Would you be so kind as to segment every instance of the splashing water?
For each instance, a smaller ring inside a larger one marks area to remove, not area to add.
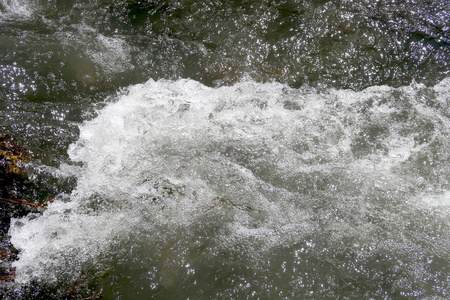
[[[1,0],[0,3],[0,20],[5,17],[7,17],[28,18],[32,16],[33,12],[32,5],[29,1],[17,0]]]
[[[181,297],[232,298],[258,297],[267,298],[301,298],[362,296],[377,297],[448,296],[449,226],[449,112],[450,81],[445,80],[431,88],[414,84],[403,88],[373,87],[360,91],[304,88],[294,89],[278,83],[260,83],[244,80],[230,87],[211,88],[193,80],[149,81],[124,90],[92,119],[80,126],[80,137],[69,149],[69,157],[75,164],[61,166],[60,171],[77,179],[76,189],[69,195],[60,195],[43,214],[14,220],[10,231],[12,243],[20,250],[19,260],[15,262],[17,285],[25,287],[35,283],[48,288],[56,297],[82,285],[83,291],[100,292],[111,298],[123,297],[137,299]]]

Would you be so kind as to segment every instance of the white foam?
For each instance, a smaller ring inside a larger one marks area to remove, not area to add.
[[[2,8],[3,6],[3,11],[0,12],[0,18],[6,18],[4,17],[11,18],[11,17],[18,18],[29,18],[33,15],[34,11],[32,3],[29,2],[31,1],[25,0],[2,0],[0,1]]]
[[[191,80],[149,82],[133,86],[99,112],[98,117],[81,126],[79,140],[69,148],[69,156],[75,162],[82,163],[83,167],[72,172],[78,176],[77,186],[68,199],[56,201],[41,215],[13,221],[10,232],[12,243],[21,251],[19,260],[15,262],[17,283],[25,283],[32,279],[47,281],[57,280],[59,274],[72,272],[66,268],[80,268],[108,253],[112,241],[128,239],[131,232],[137,232],[131,243],[151,243],[142,232],[152,232],[164,224],[173,231],[191,226],[209,226],[205,219],[226,230],[215,238],[220,248],[245,241],[257,252],[292,243],[327,227],[338,240],[346,236],[362,241],[376,239],[376,223],[359,221],[372,218],[371,209],[385,210],[390,226],[396,226],[396,216],[404,207],[402,190],[414,190],[417,178],[407,172],[409,165],[415,163],[410,153],[428,150],[430,140],[417,145],[414,141],[419,129],[407,133],[403,123],[392,117],[397,108],[385,101],[394,89],[387,87],[374,87],[361,92],[328,90],[325,94],[303,89],[296,90],[277,83],[262,84],[249,81],[239,83],[231,87],[210,88]],[[434,134],[438,138],[449,131],[436,116],[441,113],[416,102],[413,89],[405,88],[398,90],[409,98],[415,113],[409,118],[422,118],[434,123]],[[380,195],[393,194],[393,202],[386,207],[378,203],[377,189]],[[361,128],[368,128],[367,141],[362,138]],[[448,87],[439,92],[448,96]],[[157,232],[163,236],[170,233]]]

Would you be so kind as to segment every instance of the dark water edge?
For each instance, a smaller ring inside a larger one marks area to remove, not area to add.
[[[145,82],[149,79],[171,79],[190,78],[211,87],[231,86],[247,78],[260,82],[280,82],[294,88],[310,87],[322,91],[329,89],[348,89],[360,91],[368,87],[386,85],[393,87],[409,86],[413,82],[432,87],[450,75],[450,4],[446,1],[404,1],[400,0],[360,1],[224,1],[110,1],[44,0],[16,2],[5,0],[0,2],[0,134],[12,135],[33,153],[33,162],[28,168],[29,178],[20,187],[15,183],[16,195],[40,203],[61,193],[68,193],[77,185],[74,178],[58,178],[53,171],[62,163],[70,162],[66,149],[79,138],[79,125],[97,115],[97,110],[116,100],[116,93],[130,85]],[[95,283],[84,283],[74,288],[61,289],[31,283],[24,291],[8,290],[3,296],[12,299],[80,298],[95,295]],[[345,285],[345,275],[338,285],[341,289],[318,297],[350,299],[354,291],[375,290],[378,283],[384,292],[390,286],[380,278],[371,282],[359,282],[360,287]],[[312,264],[326,273],[341,272],[333,264],[312,255]],[[389,264],[390,257],[384,256],[367,263],[376,269]],[[448,280],[448,260],[439,261],[440,280]],[[28,213],[28,209],[2,208],[14,216]],[[426,297],[388,293],[377,297],[388,298]],[[382,136],[384,132],[365,132],[363,127],[360,136]],[[362,138],[361,143],[374,149],[364,151],[382,151]],[[294,247],[276,250],[292,255]],[[154,298],[170,295],[168,291],[153,294]],[[181,290],[175,290],[172,297],[184,297]],[[438,291],[436,295],[447,296],[449,291]],[[432,290],[431,283],[424,283],[426,291]],[[282,260],[283,254],[278,254],[273,260]],[[229,274],[237,274],[246,270],[233,271]],[[367,291],[367,298],[376,295]],[[427,140],[426,134],[417,138]],[[395,274],[384,274],[391,279]]]

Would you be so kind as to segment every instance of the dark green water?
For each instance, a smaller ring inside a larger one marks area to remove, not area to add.
[[[449,234],[450,190],[450,4],[446,1],[359,0],[325,1],[154,1],[0,0],[0,133],[16,136],[35,156],[27,168],[30,188],[17,194],[35,202],[56,198],[45,212],[13,219],[9,236],[19,253],[15,282],[3,283],[2,292],[5,299],[80,298],[101,295],[106,299],[444,299],[449,298],[450,246]]]

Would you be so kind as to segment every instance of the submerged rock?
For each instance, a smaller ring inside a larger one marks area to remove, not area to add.
[[[21,192],[26,189],[26,185],[27,177],[24,169],[24,165],[27,160],[31,158],[31,152],[25,148],[21,146],[19,142],[11,136],[7,135],[1,135],[0,138],[0,256],[1,260],[0,267],[0,282],[5,282],[13,280],[15,272],[10,263],[17,259],[18,252],[10,242],[8,234],[11,218],[25,215],[31,211],[28,207],[38,205],[27,201],[21,198]]]
[[[23,201],[20,196],[21,192],[25,189],[26,181],[26,175],[24,169],[24,164],[31,156],[31,152],[20,145],[18,141],[9,135],[0,135],[0,181],[1,185],[0,190],[0,234],[6,234],[9,228],[10,218],[13,216],[24,215],[29,211],[17,204]]]
[[[7,135],[0,135],[0,161],[1,165],[0,172],[0,180],[4,180],[11,179],[16,175],[23,175],[23,165],[27,159],[31,158],[31,152],[25,148],[20,145],[18,141],[11,136]]]

